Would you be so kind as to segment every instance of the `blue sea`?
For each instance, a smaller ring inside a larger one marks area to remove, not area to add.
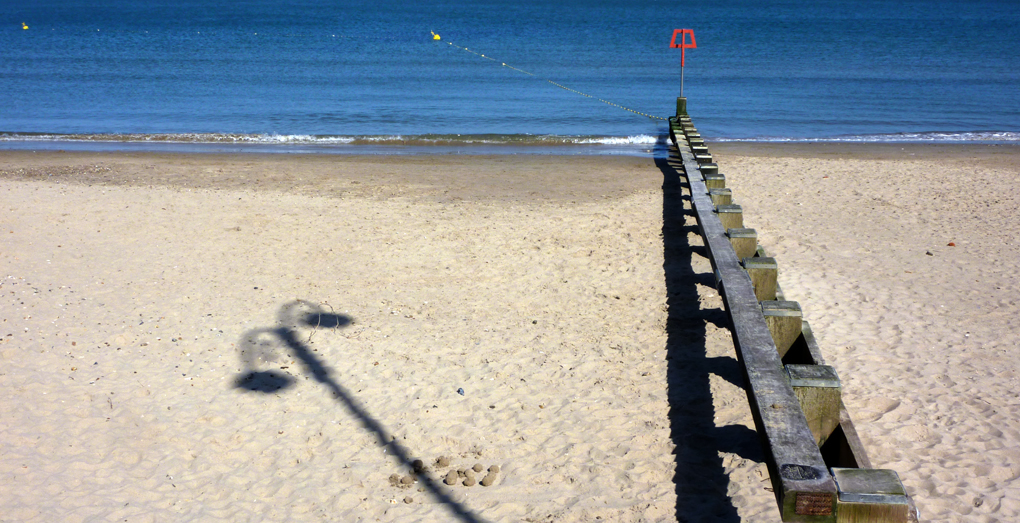
[[[643,153],[661,142],[681,91],[681,50],[669,46],[674,29],[693,29],[697,48],[687,50],[682,87],[692,117],[707,140],[1020,143],[1020,5],[1014,0],[899,1],[855,0],[743,0],[702,2],[610,0],[513,1],[389,0],[354,1],[302,0],[35,0],[28,2],[3,1],[0,10],[0,147],[164,149],[182,148],[332,152],[463,151],[479,150]]]

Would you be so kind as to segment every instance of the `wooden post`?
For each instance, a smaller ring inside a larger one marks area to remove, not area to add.
[[[725,189],[725,175],[717,173],[715,174],[708,174],[704,175],[705,183],[706,187],[710,190],[715,189]]]
[[[755,294],[759,301],[771,301],[776,299],[776,293],[778,277],[778,264],[774,258],[764,257],[747,257],[742,259],[742,264],[745,270],[747,271],[755,290]]]
[[[742,215],[742,210],[741,206],[733,204],[729,205],[720,205],[716,207],[716,212],[721,223],[724,229],[735,228],[743,228]]]
[[[690,144],[692,152],[696,155],[702,155],[709,154],[707,146]]]
[[[713,157],[709,152],[704,154],[694,154],[694,158],[696,162],[700,164],[713,163]]]
[[[838,489],[837,516],[837,523],[906,523],[911,516],[912,508],[901,481],[895,471],[883,469],[832,468],[832,473]]]
[[[678,117],[682,115],[687,115],[687,101],[686,97],[678,97],[677,100],[676,110],[676,114]]]
[[[727,188],[714,188],[709,190],[709,195],[714,205],[725,205],[732,204],[732,191]]]
[[[700,164],[699,169],[702,175],[707,175],[718,174],[718,165],[713,163],[709,163],[705,164]]]
[[[755,229],[745,228],[731,228],[727,230],[727,235],[738,259],[742,259],[753,256],[754,252],[757,247],[757,234]]]
[[[781,359],[801,334],[802,312],[798,302],[791,301],[761,301],[761,306],[764,317]]]
[[[817,443],[820,448],[840,423],[841,386],[839,378],[833,367],[824,365],[792,365],[786,365],[791,385],[804,413],[812,433]]]

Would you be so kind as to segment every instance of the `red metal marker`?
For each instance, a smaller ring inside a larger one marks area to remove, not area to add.
[[[681,98],[683,95],[683,84],[685,61],[685,53],[687,48],[693,49],[697,47],[693,31],[692,29],[675,29],[672,38],[670,45],[671,48],[680,48],[682,52],[681,65]],[[677,35],[681,36],[679,45],[676,43]],[[689,44],[687,40],[688,34],[690,38]]]

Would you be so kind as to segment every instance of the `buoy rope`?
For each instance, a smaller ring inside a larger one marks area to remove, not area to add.
[[[446,41],[448,45],[501,65],[501,66],[546,82],[556,87],[603,103],[650,119],[667,121],[666,118],[645,113],[595,96],[569,87],[547,78],[540,77],[533,73],[513,66],[486,55],[456,44],[452,42]],[[288,34],[287,37],[306,37],[314,35]],[[433,40],[438,41],[442,39],[439,35],[432,31]],[[29,29],[28,25],[22,21],[23,29]],[[340,38],[352,38],[345,35],[339,35]],[[332,34],[333,39],[339,36]],[[253,33],[255,36],[259,33]]]
[[[666,118],[653,115],[638,111],[630,108],[563,85],[547,78],[540,77],[533,73],[513,66],[486,55],[448,41],[448,45],[462,50],[475,55],[479,57],[499,64],[504,67],[526,75],[534,77],[562,89],[585,97],[590,98],[614,107],[625,110],[638,115],[657,120],[669,120]],[[433,32],[433,38],[438,41],[440,37]]]

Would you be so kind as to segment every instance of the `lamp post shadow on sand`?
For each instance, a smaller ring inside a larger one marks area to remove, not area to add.
[[[361,425],[374,436],[379,446],[389,455],[393,456],[409,469],[415,468],[411,452],[398,443],[385,427],[366,410],[358,405],[349,391],[331,376],[331,371],[298,337],[298,327],[325,328],[341,328],[351,323],[351,317],[324,311],[318,305],[302,300],[295,300],[282,306],[278,314],[278,326],[251,330],[243,334],[239,345],[240,355],[246,369],[234,381],[234,387],[250,392],[271,393],[294,386],[294,378],[280,372],[255,370],[260,359],[269,358],[274,347],[282,343],[303,366],[306,373],[327,388],[332,394]],[[482,523],[482,519],[447,494],[440,486],[437,480],[422,471],[417,476],[418,481],[434,498],[451,512],[456,520],[466,523]]]

